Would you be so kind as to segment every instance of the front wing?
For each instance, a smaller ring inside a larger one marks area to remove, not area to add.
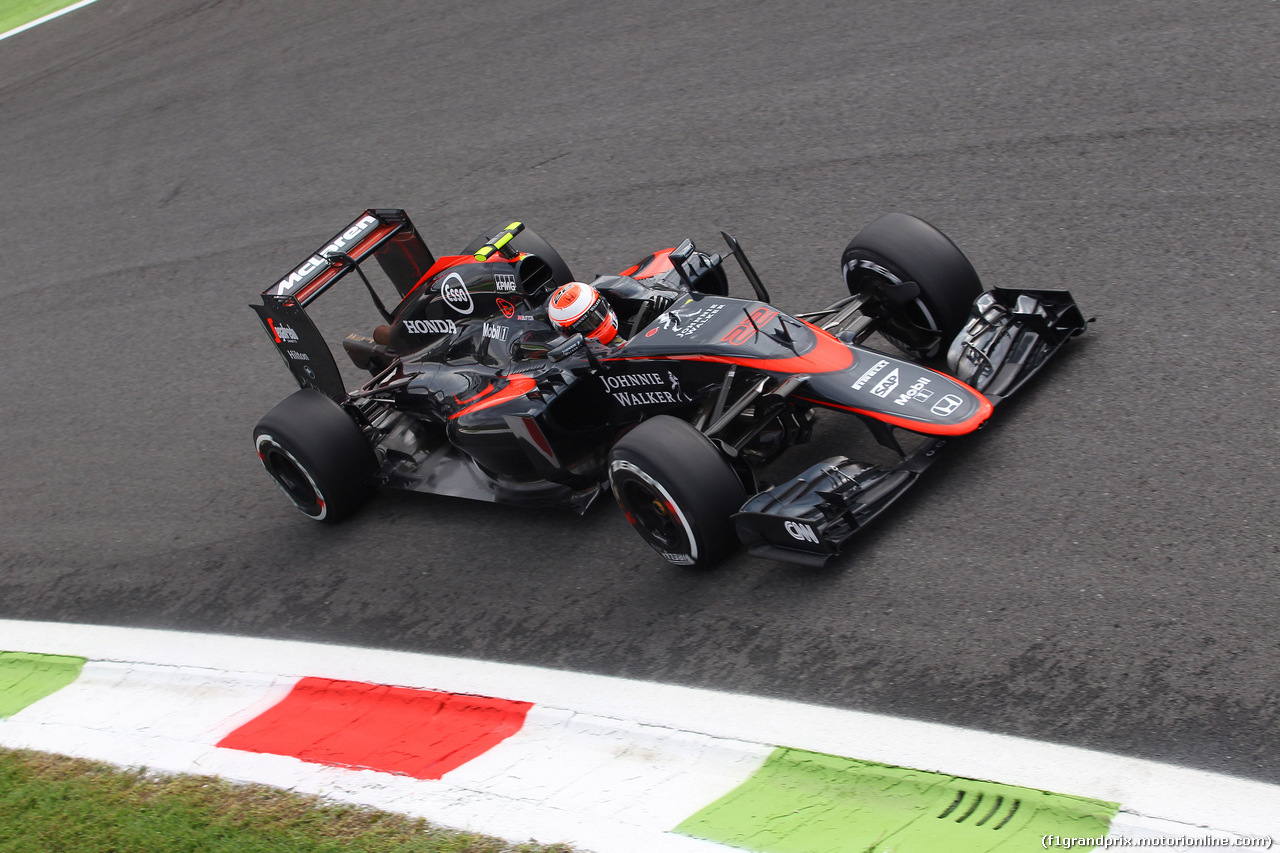
[[[749,499],[733,517],[740,538],[753,556],[822,567],[838,554],[846,541],[900,497],[935,460],[949,439],[931,437],[892,467],[867,466],[844,457],[834,457],[811,467],[790,480],[766,490]],[[1039,371],[1067,340],[1082,333],[1088,325],[1068,291],[996,289],[980,295],[973,306],[971,318],[949,349],[951,372],[986,394],[994,405],[1009,397]]]

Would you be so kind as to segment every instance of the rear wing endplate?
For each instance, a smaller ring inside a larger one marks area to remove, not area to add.
[[[301,388],[312,388],[341,403],[348,398],[344,383],[329,346],[294,296],[277,296],[263,294],[263,305],[249,305],[259,317],[285,363]]]
[[[262,292],[262,305],[251,305],[286,364],[302,388],[315,388],[340,403],[348,397],[345,386],[327,343],[305,312],[305,308],[345,275],[371,256],[375,258],[403,299],[436,261],[403,209],[369,209],[334,236],[288,274]]]

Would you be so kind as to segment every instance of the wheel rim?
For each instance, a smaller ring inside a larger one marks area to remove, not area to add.
[[[674,508],[645,484],[635,481],[629,481],[624,487],[624,500],[627,513],[653,543],[668,551],[686,551],[687,539],[676,515]]]
[[[316,519],[322,519],[328,512],[323,498],[311,477],[292,455],[268,436],[262,436],[258,443],[258,453],[266,470],[286,496],[307,515]]]
[[[917,298],[904,305],[903,318],[890,329],[881,330],[882,336],[904,351],[922,358],[927,358],[938,354],[941,350],[943,335],[936,321],[923,301]],[[900,333],[909,329],[918,340],[912,342]]]
[[[888,268],[867,259],[855,259],[846,266],[847,273],[857,276],[850,283],[852,292],[872,291],[878,293],[888,312],[884,319],[888,321],[879,331],[891,343],[904,351],[921,358],[931,357],[940,351],[943,335],[938,321],[920,296],[902,302],[895,308],[889,294],[893,288],[902,286],[907,280]]]
[[[613,489],[617,500],[628,520],[646,542],[670,562],[683,565],[695,564],[698,557],[698,550],[687,521],[674,500],[664,487],[640,469],[621,459],[612,463]]]

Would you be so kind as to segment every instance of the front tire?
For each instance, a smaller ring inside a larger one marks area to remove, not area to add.
[[[353,420],[331,399],[315,390],[305,389],[295,393],[278,404],[261,419],[254,430],[255,447],[266,471],[290,500],[306,515],[316,521],[334,523],[349,515],[361,506],[374,492],[377,460],[369,443]]]
[[[877,329],[890,342],[918,360],[932,359],[942,353],[967,322],[973,302],[984,288],[970,261],[945,234],[920,218],[900,213],[889,213],[870,223],[850,241],[841,258],[842,269],[850,294],[869,293],[873,298],[866,311],[877,320]]]
[[[672,416],[660,415],[646,420],[618,441],[609,454],[609,470],[612,492],[634,529],[666,560],[673,565],[702,569],[715,565],[741,546],[731,517],[747,499],[742,482],[713,443],[690,425]]]

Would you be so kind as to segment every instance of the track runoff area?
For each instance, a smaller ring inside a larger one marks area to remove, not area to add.
[[[0,620],[0,746],[52,752],[165,772],[195,773],[271,785],[520,841],[567,842],[592,853],[705,853],[741,849],[770,853],[971,853],[1049,849],[1269,849],[1280,832],[1280,787],[1151,762],[946,726],[770,699],[485,661],[317,644],[126,628]]]
[[[6,0],[0,7],[0,41],[97,1],[95,0],[81,0],[69,3],[64,0]]]

